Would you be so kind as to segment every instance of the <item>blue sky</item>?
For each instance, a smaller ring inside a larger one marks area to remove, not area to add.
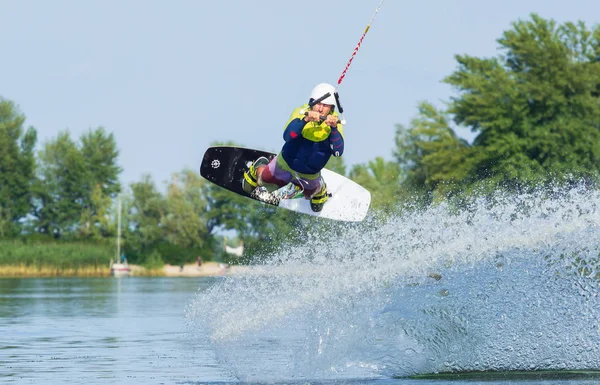
[[[150,174],[160,187],[174,173],[189,167],[197,171],[204,151],[214,141],[235,141],[249,147],[278,151],[282,144],[282,131],[292,109],[307,101],[311,88],[320,81],[335,84],[380,0],[322,0],[317,3],[284,0],[176,1],[58,0],[48,1],[3,1],[0,6],[0,44],[3,53],[0,68],[0,97],[14,101],[27,118],[26,125],[37,129],[39,146],[67,128],[75,138],[88,129],[101,126],[114,133],[120,150],[123,183],[138,182],[143,174]],[[440,81],[456,69],[455,54],[489,57],[499,54],[497,40],[518,18],[527,20],[532,12],[559,22],[584,20],[589,28],[600,21],[600,2],[589,0],[510,0],[491,2],[478,0],[418,1],[387,0],[374,22],[339,89],[346,120],[344,159],[349,166],[382,156],[391,159],[396,124],[408,125],[420,101],[427,100],[441,107],[454,91]]]

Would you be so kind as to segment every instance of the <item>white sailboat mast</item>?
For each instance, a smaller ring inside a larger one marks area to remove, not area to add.
[[[117,211],[118,211],[117,215],[118,217],[117,236],[117,262],[121,262],[120,240],[121,234],[121,204],[120,195],[118,198]]]

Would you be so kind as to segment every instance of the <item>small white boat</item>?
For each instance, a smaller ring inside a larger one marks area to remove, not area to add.
[[[117,247],[116,262],[113,263],[112,258],[110,264],[110,269],[111,275],[116,277],[129,276],[131,273],[131,269],[128,265],[126,258],[121,256],[121,247],[120,243],[121,231],[121,202],[119,196],[118,201],[118,215],[117,238]],[[117,261],[121,260],[121,262]]]
[[[111,275],[120,277],[121,276],[129,276],[131,273],[131,269],[128,265],[126,261],[125,263],[112,263],[110,267]]]

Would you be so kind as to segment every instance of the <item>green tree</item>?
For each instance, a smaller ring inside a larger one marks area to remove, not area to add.
[[[35,175],[35,162],[34,149],[37,138],[36,130],[30,126],[26,131],[22,128],[26,117],[18,111],[13,102],[0,98],[0,217],[4,218],[1,232],[6,236],[17,234],[19,221],[31,211],[32,187]]]
[[[182,255],[190,260],[195,259],[197,254],[202,254],[205,260],[211,259],[212,253],[211,249],[213,245],[212,238],[209,233],[204,216],[207,209],[207,205],[203,187],[208,182],[202,179],[197,173],[190,170],[185,170],[179,173],[175,173],[171,182],[168,186],[166,204],[166,211],[164,216],[161,220],[169,244],[179,247]]]
[[[37,218],[36,226],[40,232],[53,235],[58,238],[65,233],[74,233],[79,226],[84,203],[88,197],[86,191],[86,183],[88,175],[84,157],[71,137],[68,131],[60,132],[56,139],[46,142],[39,154],[38,180],[35,185],[35,192],[36,202],[34,214]]]
[[[386,161],[381,157],[377,157],[374,161],[370,161],[365,165],[355,165],[350,172],[350,178],[371,192],[371,210],[380,210],[388,213],[394,211],[398,203],[405,194],[401,188],[401,169],[398,163]]]
[[[114,235],[116,229],[115,224],[110,221],[109,213],[112,201],[110,197],[103,192],[100,185],[96,183],[89,199],[90,204],[85,206],[81,212],[80,235],[84,237],[88,237],[97,240],[99,240],[105,237]]]
[[[431,192],[445,194],[455,188],[455,186],[469,179],[472,169],[471,148],[465,140],[459,138],[451,127],[449,122],[451,118],[445,111],[439,110],[429,103],[423,101],[419,106],[419,114],[411,123],[409,129],[399,124],[396,128],[396,147],[393,153],[396,160],[406,175],[402,185],[410,191],[418,195],[426,195],[428,200],[432,197]]]
[[[167,209],[166,200],[157,189],[152,179],[149,175],[145,175],[140,182],[135,182],[130,185],[132,193],[132,200],[126,213],[128,224],[126,228],[126,235],[127,241],[125,245],[125,252],[129,256],[131,261],[144,262],[146,258],[156,253],[160,244],[165,241],[165,232],[161,225],[161,219],[166,215]]]
[[[93,130],[91,129],[80,137],[80,150],[85,160],[86,167],[88,171],[88,179],[86,183],[90,198],[97,185],[101,188],[103,194],[115,199],[117,193],[121,190],[118,178],[123,169],[118,164],[119,151],[113,134],[107,134],[103,126]]]
[[[597,175],[600,170],[600,26],[588,31],[583,22],[558,25],[553,20],[545,20],[533,14],[530,21],[517,21],[498,41],[504,54],[494,58],[484,59],[463,55],[456,56],[460,68],[444,80],[456,88],[459,95],[453,98],[448,112],[454,115],[456,123],[467,126],[477,133],[470,156],[475,180],[488,179],[496,183],[515,185],[527,184],[556,177]]]
[[[15,229],[10,217],[9,211],[4,209],[0,206],[0,239],[3,238],[7,237],[14,234],[12,234]]]
[[[120,189],[118,178],[121,169],[117,164],[118,153],[113,135],[105,132],[102,127],[82,135],[78,143],[73,141],[68,131],[60,132],[56,139],[47,142],[39,155],[38,179],[34,187],[36,202],[34,213],[38,219],[37,226],[40,232],[59,236],[66,232],[86,237],[99,238],[112,235],[107,230],[110,201]]]
[[[87,218],[81,222],[81,235],[95,237],[108,236],[108,216],[110,205],[110,200],[115,198],[121,188],[118,178],[123,169],[117,164],[119,152],[113,134],[107,134],[104,128],[100,127],[94,130],[89,130],[80,137],[80,151],[84,159],[86,170],[84,183],[85,191],[82,206],[82,219]]]

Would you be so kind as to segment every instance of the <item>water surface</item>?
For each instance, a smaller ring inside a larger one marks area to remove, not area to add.
[[[332,236],[322,240],[308,234],[306,244],[284,248],[264,258],[264,263],[245,274],[219,278],[112,278],[0,279],[0,380],[11,383],[86,384],[204,384],[208,383],[299,384],[509,384],[578,384],[599,382],[579,372],[600,369],[600,191],[576,187],[571,190],[496,196],[459,208],[440,205],[377,221],[326,229]],[[412,380],[409,376],[451,371],[463,375]],[[465,374],[474,371],[496,371],[514,374],[495,377]],[[515,375],[515,370],[534,374]]]

